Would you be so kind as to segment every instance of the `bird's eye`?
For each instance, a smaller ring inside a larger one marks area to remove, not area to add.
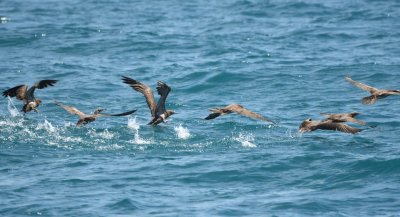
[[[312,119],[308,119],[308,121],[312,121]]]

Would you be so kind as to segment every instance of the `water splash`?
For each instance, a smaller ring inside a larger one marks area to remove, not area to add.
[[[128,128],[135,130],[134,141],[132,141],[136,144],[142,145],[143,144],[149,144],[152,142],[141,138],[140,137],[139,133],[140,125],[136,120],[136,117],[129,117],[128,120]]]
[[[253,148],[258,147],[253,143],[254,141],[254,135],[250,133],[249,134],[239,133],[238,137],[234,138],[234,140],[240,142],[243,147]]]
[[[105,139],[110,139],[114,138],[114,134],[111,132],[110,132],[106,129],[102,132],[98,133],[99,136]]]
[[[10,113],[12,118],[13,117],[21,116],[21,114],[18,110],[13,103],[13,102],[11,98],[11,97],[8,96],[7,99],[8,97],[8,110]]]
[[[190,138],[191,135],[188,129],[184,127],[180,124],[178,127],[174,127],[174,129],[178,138],[186,140],[186,139]]]
[[[53,126],[50,122],[45,119],[43,123],[39,123],[38,122],[37,129],[44,129],[49,133],[53,134],[57,132],[57,128]]]

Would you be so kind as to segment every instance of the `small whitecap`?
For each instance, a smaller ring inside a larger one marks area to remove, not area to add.
[[[77,125],[71,122],[65,122],[64,125],[64,127],[71,127]]]
[[[115,135],[111,132],[110,132],[106,129],[105,131],[98,133],[99,136],[105,139],[112,139],[114,136]]]
[[[24,125],[23,120],[21,119],[16,121],[8,120],[7,119],[3,121],[0,121],[0,126],[3,126],[11,128],[18,127],[23,127]]]
[[[113,145],[101,146],[95,147],[96,150],[103,151],[107,151],[118,150],[123,148],[123,146],[116,144],[111,144]]]
[[[250,134],[251,133],[247,134],[239,133],[238,137],[234,138],[234,140],[240,142],[243,147],[253,148],[258,147],[253,143],[254,141],[254,135]]]
[[[174,129],[178,138],[186,140],[186,139],[190,138],[191,134],[190,134],[189,130],[181,125],[177,126],[179,127],[174,127]]]
[[[64,136],[60,137],[60,140],[64,142],[68,142],[79,143],[83,141],[82,138],[78,137],[73,137]]]
[[[136,144],[140,145],[151,144],[152,142],[151,140],[147,140],[140,137],[139,134],[135,134],[134,137],[133,143]]]

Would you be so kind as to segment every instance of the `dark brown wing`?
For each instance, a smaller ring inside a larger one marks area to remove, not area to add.
[[[71,114],[76,115],[77,115],[81,118],[84,118],[86,115],[82,112],[76,108],[71,106],[67,106],[57,101],[55,101],[55,104],[59,106],[64,109]]]
[[[147,104],[150,109],[152,117],[155,117],[156,115],[156,106],[154,97],[152,89],[145,85],[135,80],[125,76],[122,76],[122,78],[123,82],[129,85],[135,90],[143,94],[146,99]]]
[[[214,119],[220,116],[222,114],[220,113],[212,113],[210,114],[204,119],[209,120]]]
[[[130,111],[118,114],[105,114],[99,113],[95,114],[96,117],[107,116],[126,116],[134,113],[135,112],[137,111],[135,110],[131,110],[133,111]]]
[[[5,97],[9,96],[10,97],[15,97],[20,100],[24,100],[26,99],[26,95],[28,86],[26,85],[20,85],[15,87],[14,87],[7,90],[3,92],[3,96]]]
[[[325,121],[323,122],[322,122],[316,126],[316,129],[331,130],[335,130],[347,133],[351,133],[353,134],[357,133],[361,131],[360,129],[349,126],[345,124],[329,121]]]
[[[369,86],[360,82],[355,81],[350,78],[349,76],[345,76],[345,80],[352,84],[353,85],[363,90],[368,91],[371,93],[375,93],[375,92],[379,91],[379,89]]]
[[[269,122],[276,123],[271,120],[267,118],[262,116],[263,115],[258,114],[247,109],[240,105],[236,104],[232,104],[224,108],[224,109],[229,110],[231,111],[251,118],[258,119]]]
[[[59,81],[55,80],[42,80],[37,82],[33,85],[33,86],[29,88],[26,94],[26,99],[30,100],[34,100],[35,99],[34,94],[35,89],[43,89],[49,86],[55,86],[53,85]]]
[[[159,116],[163,114],[166,110],[165,105],[166,99],[168,95],[171,90],[171,88],[166,84],[160,81],[158,81],[157,84],[157,91],[160,96],[160,98],[157,104],[156,110],[156,114]]]
[[[49,86],[55,86],[53,85],[59,81],[57,80],[42,80],[37,82],[33,85],[38,89],[43,89]]]

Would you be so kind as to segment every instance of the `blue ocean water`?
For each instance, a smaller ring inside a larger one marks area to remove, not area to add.
[[[400,130],[399,97],[389,97],[371,106],[363,106],[360,101],[367,93],[347,83],[343,78],[348,74],[354,79],[381,88],[400,89],[400,1],[357,0],[353,1],[277,0],[210,0],[180,1],[176,0],[142,1],[70,0],[14,1],[0,1],[0,90],[26,83],[30,85],[39,79],[56,79],[60,81],[53,87],[36,91],[36,96],[43,100],[39,113],[18,114],[22,102],[5,98],[0,99],[0,216],[400,216]],[[155,127],[146,125],[151,118],[144,97],[120,81],[122,75],[132,77],[154,88],[160,79],[172,87],[166,106],[179,112],[169,122]],[[306,118],[321,119],[319,112],[338,113],[360,111],[360,119],[377,127],[362,127],[362,133],[353,135],[330,131],[316,131],[302,135],[297,134],[298,125]],[[138,109],[131,117],[102,118],[80,129],[73,126],[78,119],[55,105],[54,99],[89,113],[102,106],[109,114]],[[210,108],[225,106],[231,103],[237,103],[280,123],[275,125],[235,115],[229,115],[210,121],[204,120]]]

